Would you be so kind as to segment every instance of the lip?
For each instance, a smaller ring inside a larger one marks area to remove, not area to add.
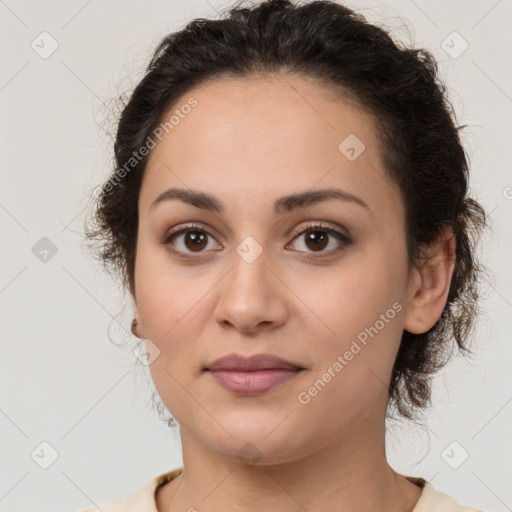
[[[212,375],[216,382],[226,389],[241,395],[251,396],[263,393],[303,372],[304,368],[283,359],[267,354],[261,354],[245,357],[235,354],[231,354],[215,361],[204,369]]]
[[[230,354],[216,360],[204,369],[212,371],[225,370],[248,371],[278,369],[294,370],[305,369],[302,367],[293,363],[269,354],[258,354],[247,357],[236,354]]]
[[[251,396],[263,393],[292,378],[303,371],[298,369],[293,370],[287,369],[267,369],[265,370],[246,371],[224,370],[215,370],[210,372],[214,379],[223,387],[237,394]]]

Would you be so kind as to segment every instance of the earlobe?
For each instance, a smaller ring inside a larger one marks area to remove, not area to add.
[[[141,337],[137,332],[137,327],[139,323],[137,319],[135,317],[132,321],[131,327],[131,331],[133,335],[139,338],[141,338]]]
[[[451,228],[445,226],[434,245],[428,248],[425,257],[421,261],[418,267],[413,270],[415,274],[411,281],[408,293],[407,307],[404,322],[404,329],[413,334],[423,334],[433,327],[441,315],[446,303],[455,266],[455,238]]]
[[[133,335],[141,339],[143,339],[142,338],[137,331],[139,329],[137,329],[140,324],[139,317],[136,305],[134,303],[134,317],[131,324],[131,331]]]

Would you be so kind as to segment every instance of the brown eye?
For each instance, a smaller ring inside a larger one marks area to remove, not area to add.
[[[311,259],[333,256],[352,243],[351,239],[348,235],[344,234],[322,224],[310,224],[292,240],[292,245],[297,244],[296,240],[302,241],[304,248],[299,247],[298,251],[306,253],[305,257]],[[190,225],[168,234],[162,244],[166,246],[169,251],[175,255],[183,259],[199,257],[205,255],[213,250],[217,250],[223,248],[215,240],[215,238],[199,226]],[[335,246],[330,250],[324,250],[331,245]],[[210,240],[213,245],[209,246]]]
[[[306,245],[310,248],[314,250],[323,250],[328,243],[329,236],[323,231],[316,230],[314,231],[309,231],[306,240]]]
[[[321,224],[310,224],[293,239],[296,240],[303,240],[302,244],[306,249],[301,249],[299,244],[299,252],[306,252],[306,257],[313,259],[331,256],[337,253],[347,246],[351,244],[351,240],[349,236]],[[330,245],[335,245],[331,250],[323,250]],[[313,253],[320,253],[318,256]]]
[[[184,243],[187,248],[193,251],[199,251],[204,248],[207,244],[206,234],[204,232],[196,231],[186,231],[184,239]]]
[[[201,228],[192,225],[170,233],[162,243],[167,246],[170,251],[179,256],[186,258],[188,254],[195,253],[200,254],[204,252],[207,252],[210,240],[208,239],[215,240],[208,232]],[[220,246],[214,243],[212,249]]]

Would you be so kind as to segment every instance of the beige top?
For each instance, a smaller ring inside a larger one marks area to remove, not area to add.
[[[144,485],[134,492],[124,497],[118,497],[99,505],[99,508],[91,508],[82,510],[81,512],[158,512],[155,500],[155,495],[157,488],[163,485],[177,476],[183,471],[183,467],[159,475],[146,482]],[[468,507],[460,504],[453,498],[447,494],[438,491],[428,482],[422,478],[406,476],[406,478],[423,489],[422,493],[413,511],[414,512],[483,512],[482,510]]]

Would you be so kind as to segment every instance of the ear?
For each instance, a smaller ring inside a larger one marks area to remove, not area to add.
[[[143,336],[141,334],[141,329],[140,320],[137,307],[135,301],[133,307],[134,312],[133,315],[134,317],[132,321],[131,327],[131,331],[133,335],[143,340]]]
[[[445,307],[455,266],[455,257],[456,243],[452,229],[446,225],[442,230],[435,243],[424,251],[424,256],[417,265],[412,269],[409,284],[407,306],[404,318],[404,329],[413,334],[421,334],[426,332],[436,323]]]

